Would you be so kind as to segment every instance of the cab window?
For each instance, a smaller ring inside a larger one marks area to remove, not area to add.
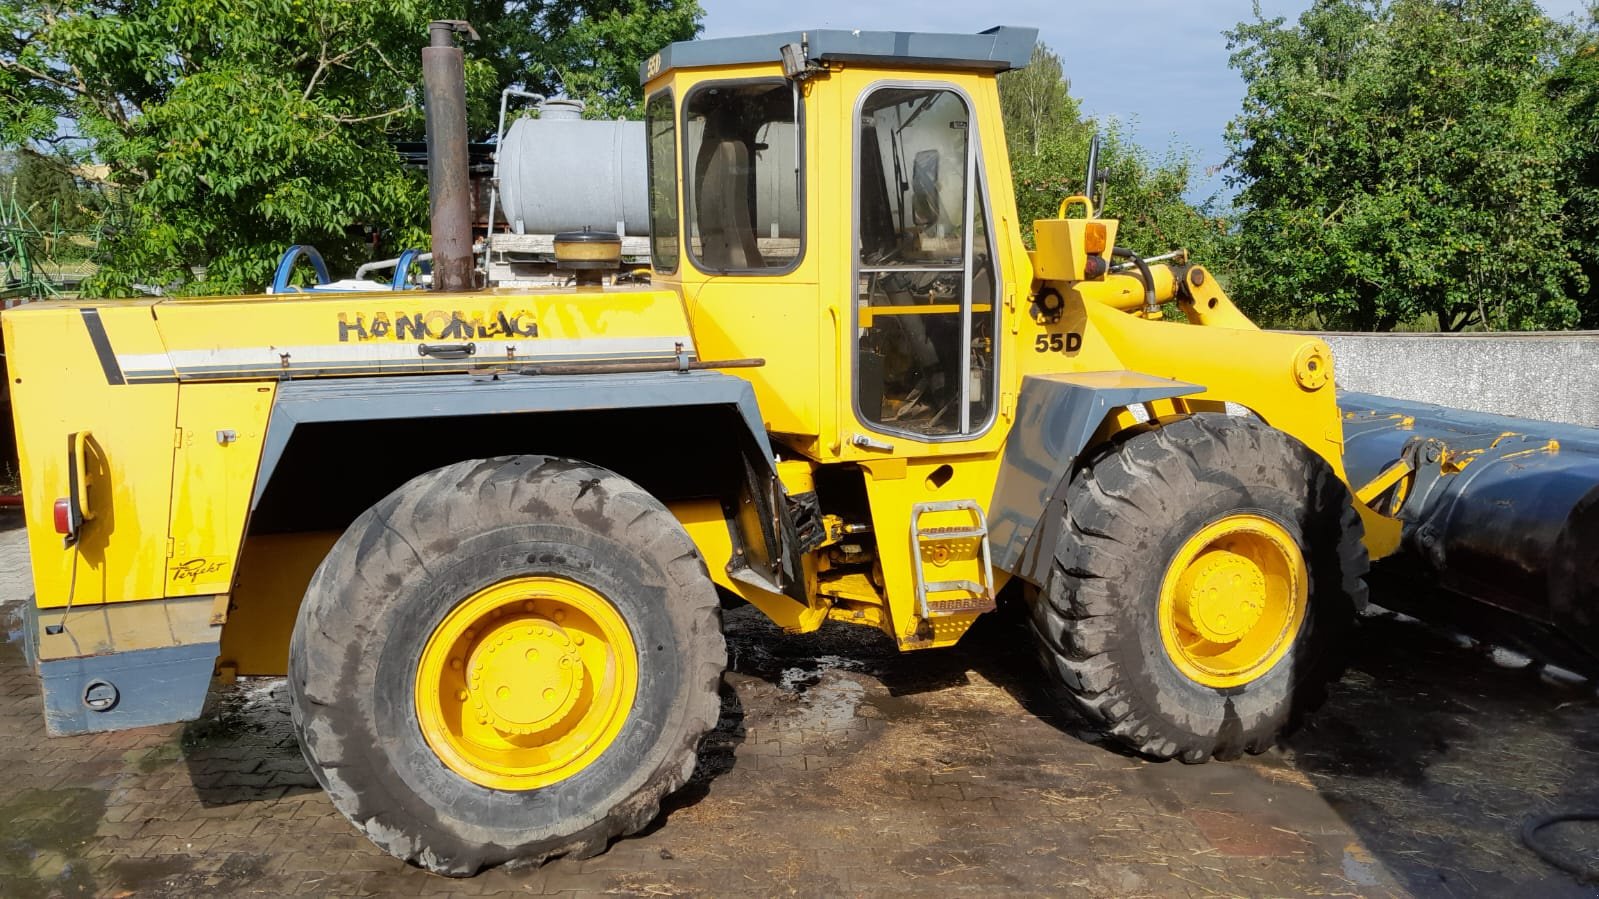
[[[677,195],[676,128],[671,91],[661,91],[651,96],[646,104],[645,124],[648,143],[647,154],[651,253],[653,270],[662,273],[671,273],[677,270],[679,252]]]
[[[700,271],[717,274],[778,274],[795,268],[803,253],[802,177],[798,94],[791,82],[781,81],[717,82],[699,86],[689,93],[684,104],[686,210],[690,254]]]
[[[924,86],[874,88],[862,99],[856,143],[857,208],[855,257],[857,410],[863,425],[926,439],[952,439],[983,431],[993,417],[995,388],[994,353],[996,277],[981,180],[977,171],[970,110],[963,96],[952,89]]]

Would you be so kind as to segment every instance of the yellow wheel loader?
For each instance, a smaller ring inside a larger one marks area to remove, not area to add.
[[[338,808],[385,851],[442,874],[469,875],[486,865],[592,853],[647,824],[693,769],[697,744],[718,718],[722,602],[746,601],[795,634],[835,625],[877,628],[907,651],[951,646],[1004,595],[1025,607],[1047,683],[1120,742],[1150,756],[1196,762],[1263,750],[1319,700],[1366,593],[1368,561],[1401,550],[1405,522],[1479,462],[1452,444],[1373,441],[1353,482],[1329,349],[1320,339],[1257,330],[1199,264],[1150,262],[1123,246],[1092,196],[1068,198],[1022,242],[995,77],[1027,62],[1037,32],[1013,27],[968,34],[814,31],[671,44],[643,64],[652,270],[647,284],[607,284],[593,273],[615,259],[616,238],[583,230],[556,240],[556,255],[583,276],[573,289],[476,290],[467,201],[459,24],[438,23],[425,54],[434,212],[433,289],[43,303],[3,315],[36,594],[25,633],[51,732],[66,735],[195,718],[214,675],[287,675],[304,756]],[[1399,432],[1380,409],[1355,424]],[[1522,464],[1555,457],[1529,444]]]

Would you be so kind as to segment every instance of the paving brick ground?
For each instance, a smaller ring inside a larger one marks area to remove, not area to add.
[[[783,636],[746,608],[728,614],[731,657],[719,727],[707,741],[694,779],[648,830],[595,858],[449,881],[406,866],[375,850],[333,809],[308,772],[292,737],[282,680],[257,678],[215,691],[201,721],[90,737],[53,739],[43,735],[37,687],[13,638],[0,649],[0,896],[97,895],[984,895],[1227,896],[1240,895],[1590,895],[1585,888],[1534,859],[1515,842],[1522,820],[1554,808],[1599,806],[1599,720],[1591,688],[1549,684],[1530,672],[1510,672],[1418,625],[1386,618],[1365,621],[1354,666],[1316,722],[1281,749],[1243,762],[1192,767],[1144,762],[1096,743],[1038,694],[1024,636],[1003,621],[984,627],[954,651],[903,657],[869,633],[840,627],[805,639]],[[0,533],[1,598],[26,590],[18,529]],[[1565,848],[1591,854],[1595,841],[1573,830]],[[13,606],[0,609],[1,630],[16,628]]]

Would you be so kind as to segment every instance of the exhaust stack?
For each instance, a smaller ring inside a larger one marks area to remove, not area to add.
[[[463,51],[455,44],[454,34],[465,34],[469,41],[479,37],[470,24],[461,20],[436,20],[429,24],[430,44],[422,50],[433,265],[433,289],[441,291],[468,291],[476,288],[472,244],[472,228],[466,122]]]

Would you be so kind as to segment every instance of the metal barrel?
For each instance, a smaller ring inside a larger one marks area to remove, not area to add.
[[[463,51],[455,45],[454,36],[459,31],[476,37],[466,22],[443,20],[430,23],[430,45],[422,49],[432,245],[434,289],[444,291],[467,291],[475,287],[466,119]]]
[[[632,121],[590,121],[560,116],[561,101],[549,101],[539,106],[540,118],[521,118],[510,125],[498,150],[500,166],[499,183],[502,215],[513,233],[548,234],[585,228],[628,235],[649,234],[645,124]]]
[[[1445,624],[1488,623],[1491,628],[1525,624],[1527,634],[1476,634],[1484,639],[1526,646],[1555,663],[1591,672],[1599,669],[1599,429],[1474,412],[1359,393],[1341,392],[1338,401],[1344,417],[1345,461],[1352,484],[1365,484],[1400,457],[1403,446],[1415,437],[1440,439],[1455,453],[1469,453],[1464,469],[1439,479],[1430,491],[1411,500],[1400,553],[1375,569],[1374,574],[1398,573],[1411,583],[1474,601],[1486,608],[1474,611],[1444,607]],[[1389,604],[1419,603],[1415,611],[1436,619],[1439,598],[1389,591]]]

